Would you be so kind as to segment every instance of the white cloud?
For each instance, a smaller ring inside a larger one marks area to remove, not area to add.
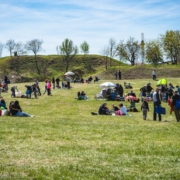
[[[100,51],[108,42],[111,37],[115,38],[117,42],[121,39],[125,39],[125,40],[131,36],[140,40],[141,34],[143,31],[145,34],[145,38],[149,39],[158,37],[158,35],[163,33],[169,29],[179,29],[178,21],[180,16],[180,12],[179,11],[180,5],[174,2],[157,0],[146,0],[142,2],[131,1],[107,0],[101,0],[97,1],[93,0],[85,2],[84,0],[68,0],[64,1],[54,0],[49,1],[43,0],[29,0],[13,3],[14,1],[7,0],[6,3],[1,3],[0,10],[1,14],[0,19],[1,23],[0,36],[0,41],[5,42],[9,39],[13,39],[16,41],[21,41],[25,43],[28,40],[36,38],[45,40],[43,46],[45,50],[44,54],[56,54],[55,46],[59,44],[66,38],[72,39],[76,45],[78,45],[85,40],[90,44],[90,52],[95,54],[100,52]],[[8,54],[4,50],[3,55]]]

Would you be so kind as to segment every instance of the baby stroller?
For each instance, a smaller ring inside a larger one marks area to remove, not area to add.
[[[2,84],[1,85],[1,92],[8,92],[8,84],[4,84],[6,83]]]

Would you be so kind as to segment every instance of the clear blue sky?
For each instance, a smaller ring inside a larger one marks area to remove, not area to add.
[[[90,53],[95,54],[99,54],[103,47],[107,45],[110,38],[114,38],[118,42],[123,39],[126,40],[131,36],[138,40],[141,40],[141,34],[143,31],[146,41],[158,38],[160,34],[164,34],[168,30],[180,30],[180,0],[132,0],[91,0],[89,1],[81,0],[7,0],[0,0],[0,20],[1,24],[0,29],[0,42],[5,43],[8,39],[13,39],[17,42],[20,41],[24,43],[29,40],[36,38],[44,40],[43,47],[44,51],[40,54],[56,54],[56,46],[61,44],[64,39],[68,38],[72,39],[75,45],[79,46],[83,41],[87,41],[90,46]],[[2,55],[4,56],[8,55],[8,51],[4,50]]]

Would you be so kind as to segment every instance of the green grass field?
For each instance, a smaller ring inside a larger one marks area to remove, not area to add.
[[[91,111],[97,111],[99,107],[104,101],[100,100],[94,100],[94,95],[100,92],[99,84],[105,81],[101,81],[97,84],[72,84],[73,88],[69,90],[56,89],[52,91],[53,96],[42,95],[37,99],[18,99],[22,107],[23,111],[37,116],[33,118],[23,118],[6,116],[0,117],[0,179],[47,180],[57,179],[72,180],[86,179],[91,180],[107,179],[120,180],[149,179],[176,180],[180,180],[180,124],[176,122],[174,114],[170,115],[168,105],[164,103],[161,105],[167,109],[167,114],[162,117],[162,122],[152,121],[153,117],[152,103],[149,103],[150,109],[147,120],[142,120],[142,112],[131,113],[131,117],[101,116],[92,116]],[[154,88],[157,82],[150,80],[144,80],[128,80],[132,85],[135,92],[138,96],[140,87],[150,81]],[[75,99],[77,92],[84,90],[91,100],[88,101],[81,101]],[[14,98],[10,98],[10,92],[2,94],[8,104]],[[175,85],[180,82],[180,78],[167,79]],[[24,84],[16,84],[21,92],[25,92]],[[112,104],[120,104],[116,101],[108,101],[108,107],[111,108]],[[140,107],[141,103],[137,103],[137,108],[140,112]],[[118,82],[123,84],[124,80],[112,82]],[[45,83],[41,82],[41,90]],[[124,103],[126,107],[130,103]]]

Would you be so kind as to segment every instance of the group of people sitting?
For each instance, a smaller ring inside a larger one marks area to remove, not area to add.
[[[85,92],[83,91],[80,92],[80,90],[77,94],[77,98],[75,99],[82,100],[89,100],[89,99]]]
[[[110,115],[114,114],[118,116],[123,116],[127,115],[127,110],[125,106],[121,103],[120,105],[119,103],[119,107],[113,104],[112,107],[111,111],[107,106],[107,103],[103,103],[99,108],[98,113],[100,115]],[[95,115],[93,112],[91,113],[94,115]]]
[[[15,100],[17,101],[11,101],[9,105],[9,109],[7,108],[6,103],[4,99],[5,98],[0,97],[0,111],[5,110],[5,114],[3,115],[7,115],[6,114],[11,116],[15,116],[22,117],[22,116],[27,117],[34,117],[34,116],[27,113],[23,112],[21,107],[19,103],[19,101]]]

